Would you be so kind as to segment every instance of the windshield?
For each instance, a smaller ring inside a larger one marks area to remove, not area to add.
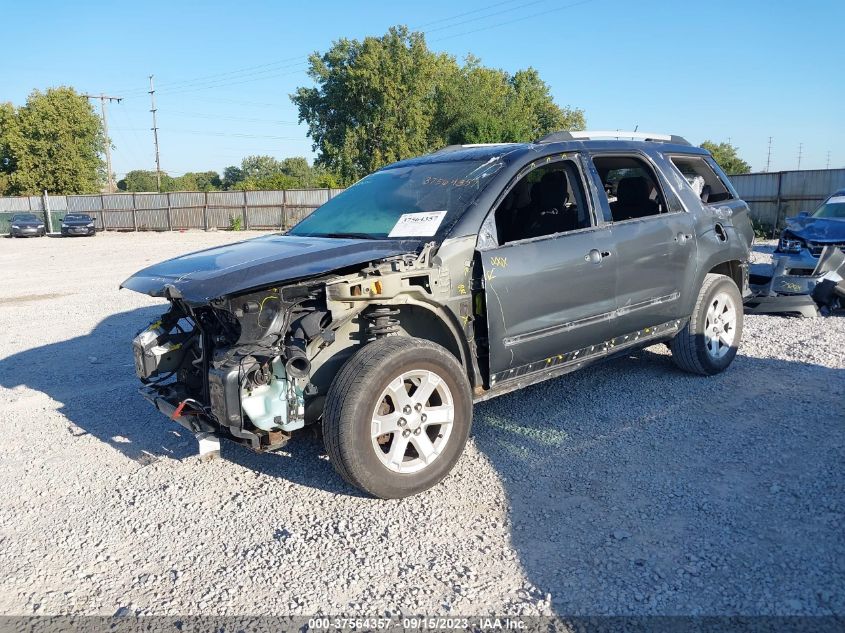
[[[72,214],[68,214],[65,218],[66,221],[90,221],[91,219],[88,215]]]
[[[817,218],[845,219],[845,195],[837,195],[831,197],[820,206],[812,215],[812,217]]]
[[[32,214],[21,214],[13,216],[12,221],[17,221],[21,222],[26,221],[37,221],[36,216]]]
[[[427,237],[435,235],[439,229],[450,226],[474,200],[503,164],[496,159],[486,160],[438,162],[390,168],[369,175],[313,212],[290,231],[291,235],[311,237],[354,237],[374,239],[389,237]]]

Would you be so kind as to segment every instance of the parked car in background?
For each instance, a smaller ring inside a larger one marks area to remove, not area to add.
[[[95,225],[94,220],[91,216],[84,214],[67,214],[61,221],[61,234],[63,237],[74,236],[95,236]]]
[[[775,254],[775,260],[785,259],[785,273],[795,275],[810,275],[814,270],[824,247],[831,245],[845,250],[845,188],[830,195],[813,213],[802,212],[786,221],[786,226],[781,235]]]
[[[34,214],[27,213],[17,214],[11,217],[10,237],[40,237],[46,235],[46,228],[44,222]]]
[[[601,360],[661,342],[669,343],[674,363],[687,372],[708,376],[728,369],[740,344],[752,230],[747,207],[709,153],[676,136],[624,132],[559,132],[530,143],[454,146],[384,167],[328,201],[284,235],[273,235],[189,254],[144,269],[123,282],[122,287],[169,300],[169,310],[134,339],[133,350],[143,395],[165,415],[207,440],[212,433],[263,451],[278,450],[306,425],[321,424],[327,453],[341,477],[378,498],[404,497],[425,490],[445,477],[460,456],[470,431],[474,403],[586,367]],[[712,382],[715,400],[732,394],[736,384]],[[597,140],[610,136],[642,140]]]

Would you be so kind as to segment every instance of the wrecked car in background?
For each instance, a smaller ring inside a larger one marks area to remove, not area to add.
[[[182,256],[144,269],[123,282],[122,287],[169,300],[169,310],[136,337],[132,346],[143,395],[159,410],[203,438],[222,436],[264,452],[279,449],[301,428],[320,423],[327,452],[337,471],[350,483],[377,497],[396,498],[420,492],[440,481],[460,458],[470,430],[473,404],[647,345],[666,341],[679,368],[705,376],[721,372],[731,365],[742,335],[742,292],[747,289],[749,250],[753,235],[747,207],[709,153],[675,136],[635,133],[559,132],[532,143],[450,147],[382,168],[327,202],[290,231]]]
[[[746,303],[750,313],[770,313],[793,314],[811,317],[845,308],[845,189],[832,194],[811,214],[803,212],[787,221],[774,252],[771,274],[757,274],[752,277],[752,287],[755,296]]]

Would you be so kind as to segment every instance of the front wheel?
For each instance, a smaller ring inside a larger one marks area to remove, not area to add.
[[[425,340],[407,337],[385,337],[368,344],[350,358],[337,375],[328,392],[323,419],[323,434],[328,455],[335,468],[345,480],[368,493],[381,498],[401,498],[423,491],[439,482],[448,474],[463,452],[470,430],[472,415],[471,391],[465,372],[454,356],[441,346]]]
[[[712,273],[706,275],[689,322],[669,343],[673,360],[678,367],[686,371],[702,375],[712,375],[724,371],[731,364],[737,353],[742,334],[743,322],[743,306],[741,294],[733,280],[726,276]]]

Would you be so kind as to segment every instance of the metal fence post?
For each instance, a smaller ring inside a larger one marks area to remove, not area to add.
[[[776,215],[775,222],[772,233],[773,238],[777,235],[779,227],[781,223],[781,205],[782,185],[783,171],[779,172],[778,173],[777,192],[776,201]]]
[[[47,227],[48,233],[53,233],[52,223],[51,212],[48,193],[46,188],[43,193],[43,200],[44,214],[46,217]],[[30,208],[31,206],[31,198],[30,201]]]
[[[106,222],[106,209],[105,205],[104,194],[101,193],[100,196],[101,200],[101,204],[99,214],[102,230],[105,231],[107,227]]]
[[[244,189],[243,194],[244,203],[243,201],[243,213],[242,211],[243,219],[243,229],[248,231],[249,227],[248,216],[248,212],[247,191]]]
[[[170,194],[168,191],[166,194],[167,205],[166,209],[167,225],[167,231],[173,231],[172,220],[172,214]]]
[[[204,231],[208,232],[208,191],[205,191],[204,194],[203,217],[203,221]]]
[[[282,190],[282,207],[281,230],[286,232],[288,223],[287,212],[287,190]]]
[[[137,215],[136,193],[133,191],[132,196],[131,214],[133,230],[134,232],[138,232]]]

